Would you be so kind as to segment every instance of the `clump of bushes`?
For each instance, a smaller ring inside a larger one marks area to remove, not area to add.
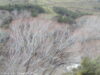
[[[55,12],[59,15],[60,15],[58,18],[58,22],[63,23],[71,23],[69,24],[75,23],[75,19],[83,15],[83,13],[78,12],[74,12],[63,7],[53,7],[54,12]]]
[[[38,12],[34,11],[32,11],[31,14],[32,17],[37,17],[38,16]]]
[[[45,13],[45,11],[41,6],[37,5],[20,5],[16,4],[18,5],[14,4],[16,5],[12,5],[0,6],[1,11],[2,10],[6,10],[10,12],[14,10],[20,11],[21,10],[27,10],[31,11],[32,15],[32,16],[36,16],[41,13]]]
[[[87,57],[83,59],[81,64],[77,69],[73,69],[73,71],[72,72],[68,72],[63,75],[100,75],[100,57],[95,59],[91,59]]]
[[[45,11],[41,6],[37,5],[26,5],[14,4],[16,5],[12,5],[0,6],[1,11],[2,10],[5,10],[12,11],[16,9],[17,10],[27,9],[28,10],[33,10],[33,9],[38,11],[40,13],[44,13]]]
[[[37,14],[45,13],[45,10],[41,7],[37,5],[33,7],[33,10],[32,8],[30,9],[31,13],[31,16],[35,17],[39,15]]]
[[[74,19],[70,17],[64,16],[60,16],[62,15],[58,16],[58,22],[63,23],[69,23],[70,24],[75,23]]]
[[[80,67],[77,71],[75,75],[100,75],[100,58],[98,58],[94,60],[90,60],[89,58],[85,58],[82,62]]]
[[[53,8],[55,12],[61,15],[65,15],[73,18],[73,19],[78,17],[82,15],[81,14],[76,12],[74,12],[63,7],[55,7]]]

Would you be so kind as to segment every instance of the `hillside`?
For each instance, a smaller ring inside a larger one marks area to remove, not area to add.
[[[99,38],[100,38],[99,34],[100,28],[98,27],[100,23],[100,17],[94,16],[87,16],[79,19],[76,26],[78,27],[73,29],[75,30],[73,32],[72,29],[69,25],[60,25],[54,22],[40,18],[34,18],[36,19],[30,18],[24,19],[20,19],[13,21],[10,27],[10,29],[8,33],[10,34],[10,38],[7,44],[6,45],[6,51],[2,53],[1,51],[2,57],[2,63],[6,63],[5,64],[0,66],[4,67],[1,69],[3,70],[10,74],[15,73],[15,71],[20,74],[21,73],[27,73],[31,72],[35,74],[33,75],[41,75],[45,74],[54,73],[54,75],[62,75],[67,69],[67,65],[71,65],[78,64],[80,63],[81,57],[90,56],[88,57],[93,57],[99,55],[100,53],[99,48],[100,50],[100,43]],[[8,57],[4,56],[7,54],[8,54]],[[84,23],[81,22],[85,21],[84,22]],[[2,70],[1,74],[3,72]],[[9,52],[9,54],[7,53]],[[56,70],[57,68],[57,72]],[[17,69],[18,68],[20,69]]]
[[[100,1],[98,0],[0,0],[0,6],[7,5],[11,4],[9,5],[17,4],[38,4],[42,6],[47,9],[47,10],[52,11],[52,7],[55,6],[59,6],[60,4],[61,7],[65,7],[72,10],[76,11],[80,11],[88,13],[92,13],[91,12],[95,14],[99,14],[100,10]]]
[[[78,74],[74,74],[74,73],[73,69],[77,71],[78,67],[81,69],[81,61],[86,57],[91,58],[89,59],[94,59],[100,56],[100,7],[99,3],[100,4],[99,0],[47,0],[28,0],[0,0],[0,75],[69,75],[68,73],[72,73],[71,75],[84,75],[80,73]],[[94,65],[99,68],[100,60],[97,62],[99,66]],[[97,70],[96,75],[100,74],[99,70]],[[85,63],[86,67],[88,67],[87,63],[86,65]],[[89,66],[90,69],[93,66]]]

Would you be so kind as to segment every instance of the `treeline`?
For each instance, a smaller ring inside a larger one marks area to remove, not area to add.
[[[57,19],[58,22],[63,23],[67,23],[71,24],[75,23],[75,19],[84,15],[87,15],[87,13],[83,13],[78,11],[77,12],[69,10],[63,7],[54,7],[52,8],[54,12],[58,14]],[[23,5],[19,4],[14,4],[16,5],[12,5],[0,6],[1,11],[2,10],[6,10],[10,12],[14,10],[19,10],[17,11],[24,10],[29,10],[31,12],[31,16],[35,17],[39,15],[37,14],[45,13],[46,11],[42,6],[38,5],[27,4]]]
[[[19,12],[22,10],[27,10],[31,12],[31,16],[35,17],[42,13],[45,13],[45,11],[41,6],[37,5],[32,5],[26,4],[24,5],[20,4],[16,4],[14,5],[10,5],[0,6],[0,10],[5,10],[11,12],[14,10],[17,10]],[[14,17],[9,15],[8,17],[4,19],[1,26],[0,27],[7,28],[8,28],[10,23],[12,22],[13,18]]]
[[[45,13],[45,11],[41,6],[37,5],[31,5],[27,4],[23,5],[19,4],[14,4],[16,5],[12,5],[0,6],[0,10],[6,10],[10,12],[14,10],[19,10],[17,11],[24,10],[28,10],[32,12],[32,16],[36,16],[41,13]]]

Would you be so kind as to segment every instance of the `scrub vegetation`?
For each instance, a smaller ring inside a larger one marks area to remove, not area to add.
[[[0,0],[0,75],[4,75],[8,74],[10,75],[14,74],[15,75],[26,74],[31,75],[29,74],[36,75],[100,75],[100,57],[98,57],[100,54],[100,24],[100,0],[97,1],[93,0],[45,0]]]

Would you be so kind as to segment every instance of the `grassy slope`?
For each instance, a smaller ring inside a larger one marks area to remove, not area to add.
[[[7,0],[0,0],[0,6],[9,4],[9,1]]]
[[[92,0],[91,1],[83,0],[38,0],[38,3],[43,4],[45,8],[45,5],[47,9],[50,9],[50,7],[55,6],[60,6],[73,10],[77,11],[78,10],[84,12],[90,13],[94,13],[99,14],[100,12],[100,10],[95,10],[94,7],[100,7],[100,3],[98,2],[92,2]],[[35,2],[31,2],[29,3],[33,3]],[[31,1],[32,1],[33,0],[31,0]]]
[[[52,9],[51,8],[52,6],[62,6],[62,7],[65,7],[72,10],[79,10],[80,11],[91,13],[92,12],[92,13],[99,13],[100,12],[100,10],[99,11],[98,10],[94,10],[94,7],[100,7],[100,3],[97,2],[89,2],[87,0],[37,0],[37,2],[38,4],[42,4],[46,10],[47,9],[48,11],[52,12]],[[11,1],[10,0],[0,0],[0,5],[6,5],[10,3],[11,4]],[[36,4],[34,3],[34,0],[29,0],[29,3],[31,3],[31,4]],[[18,2],[18,0],[14,0]],[[21,0],[19,0],[19,4]],[[23,0],[24,1],[24,0]],[[24,2],[23,3],[24,3]]]

